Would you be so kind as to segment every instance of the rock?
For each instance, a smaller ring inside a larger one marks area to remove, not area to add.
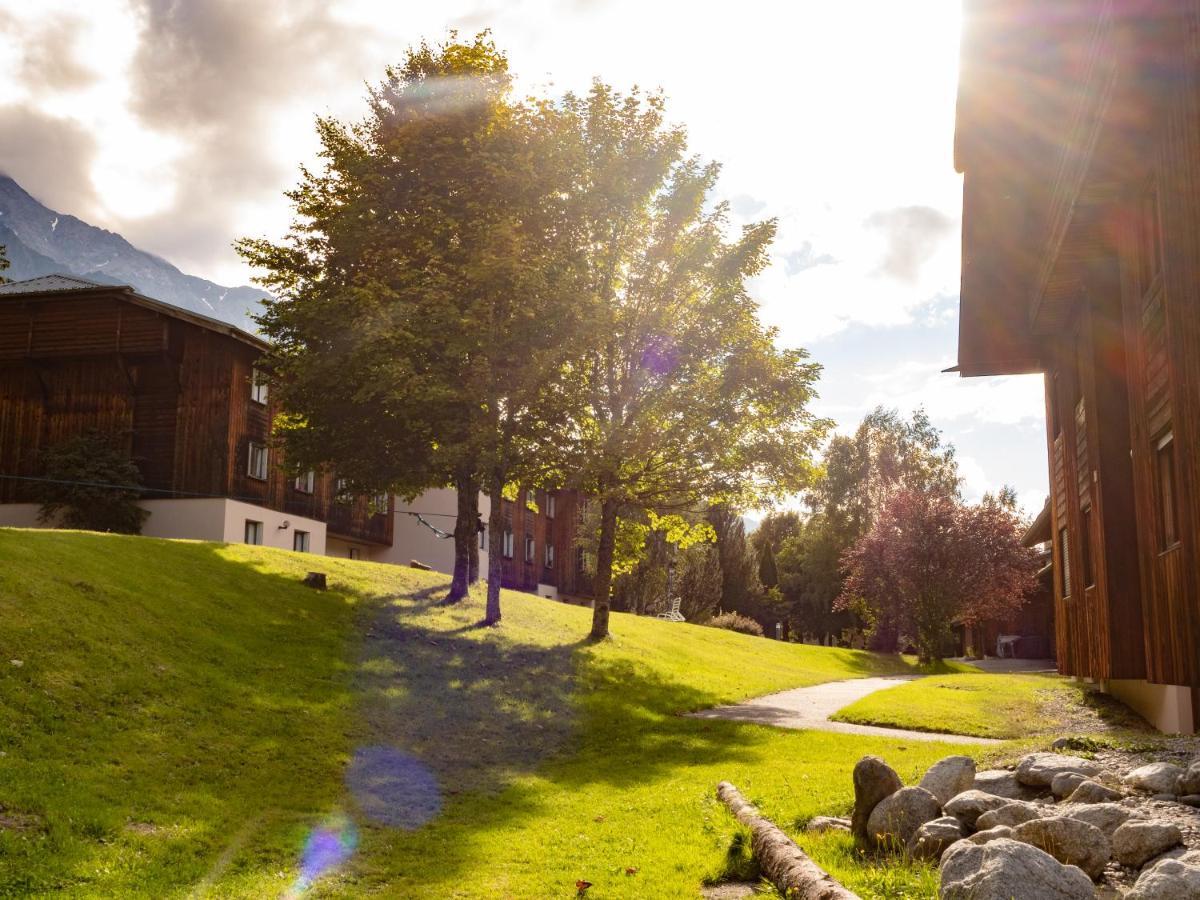
[[[858,842],[868,842],[868,819],[879,802],[897,791],[903,786],[899,775],[879,757],[865,755],[855,766],[853,773],[853,780],[855,799],[851,820],[853,834]]]
[[[934,764],[921,779],[919,786],[933,794],[940,804],[944,804],[956,795],[972,788],[976,773],[976,763],[970,756],[949,756]]]
[[[998,838],[981,845],[968,840],[957,843],[944,853],[940,866],[940,900],[1012,900],[1016,898],[1038,898],[1042,900],[1093,900],[1093,886],[1087,875],[1076,867],[1064,865],[1036,847],[1009,839]]]
[[[1065,772],[1073,772],[1088,776],[1098,775],[1101,771],[1101,767],[1095,763],[1079,757],[1043,752],[1028,754],[1019,761],[1015,774],[1017,781],[1025,785],[1035,787],[1049,787],[1055,775]]]
[[[1123,865],[1135,868],[1139,868],[1153,858],[1182,843],[1182,832],[1176,825],[1172,824],[1148,821],[1131,821],[1117,828],[1112,837],[1112,850],[1114,858]]]
[[[1087,776],[1077,772],[1061,772],[1055,775],[1050,784],[1051,792],[1056,798],[1063,798],[1071,794],[1077,786],[1087,780]]]
[[[1013,839],[1031,844],[1047,852],[1065,865],[1076,865],[1094,880],[1100,876],[1111,855],[1110,841],[1101,830],[1092,825],[1072,818],[1055,816],[1035,819],[1017,826],[1013,829]]]
[[[1012,799],[995,796],[976,789],[972,789],[959,794],[944,805],[944,812],[948,815],[954,816],[968,828],[974,829],[978,819],[983,813],[1001,808],[1011,803]]]
[[[950,816],[944,816],[922,824],[914,834],[907,847],[908,854],[915,858],[927,860],[939,860],[947,848],[965,836],[965,830],[958,820]]]
[[[1181,795],[1195,796],[1200,795],[1200,757],[1191,763],[1179,780],[1177,788],[1177,793]]]
[[[972,787],[973,789],[1001,797],[1024,800],[1034,799],[1038,794],[1037,790],[1026,786],[1018,782],[1014,773],[1004,770],[986,770],[976,774]]]
[[[1186,774],[1182,768],[1169,762],[1155,762],[1134,769],[1125,775],[1123,782],[1128,785],[1151,794],[1164,794],[1177,795],[1181,777]]]
[[[1094,781],[1081,782],[1068,797],[1067,802],[1075,804],[1090,804],[1120,801],[1123,796],[1121,792]]]
[[[1013,829],[1009,826],[996,826],[989,829],[978,831],[965,839],[977,844],[983,844],[999,838],[1011,838]]]
[[[816,816],[809,821],[804,830],[810,832],[817,833],[829,831],[839,831],[850,832],[851,828],[851,824],[849,818],[822,816]]]
[[[979,815],[974,827],[981,831],[991,829],[997,826],[1004,826],[1013,827],[1036,818],[1040,818],[1045,814],[1041,808],[1033,804],[1022,802],[1010,802],[1003,806]]]
[[[922,787],[904,787],[879,802],[870,815],[867,826],[868,832],[875,844],[885,848],[902,849],[907,847],[921,825],[938,818],[941,814],[941,807],[934,795]]]
[[[1195,850],[1174,858],[1169,858],[1156,862],[1141,873],[1132,891],[1126,895],[1126,900],[1194,900],[1200,896],[1200,850]]]
[[[1200,794],[1189,794],[1191,795],[1179,796],[1177,802],[1182,804],[1197,808],[1200,808]]]
[[[1108,837],[1112,836],[1116,829],[1136,816],[1130,808],[1114,803],[1102,803],[1077,806],[1061,806],[1056,808],[1055,813],[1092,825],[1097,828]]]
[[[1177,795],[1172,793],[1156,793],[1151,796],[1151,799],[1160,802],[1177,802]]]

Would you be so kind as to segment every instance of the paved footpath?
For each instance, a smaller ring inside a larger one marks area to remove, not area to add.
[[[829,717],[846,706],[870,694],[924,676],[892,676],[864,678],[831,682],[772,694],[728,706],[722,706],[689,714],[694,717],[726,719],[796,729],[805,729],[926,741],[971,744],[996,744],[999,740],[952,734],[935,733],[831,721]]]

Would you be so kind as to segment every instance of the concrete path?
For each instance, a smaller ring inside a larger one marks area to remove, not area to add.
[[[870,694],[923,676],[891,676],[865,678],[832,682],[786,691],[752,699],[735,705],[718,707],[689,714],[694,717],[726,719],[789,728],[929,741],[970,744],[995,744],[997,740],[959,735],[934,733],[830,721],[829,717],[844,707]]]

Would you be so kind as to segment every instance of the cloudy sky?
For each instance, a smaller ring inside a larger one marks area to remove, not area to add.
[[[490,28],[526,90],[553,93],[586,88],[591,78],[665,90],[672,118],[688,125],[693,151],[723,163],[722,193],[742,221],[774,216],[781,220],[774,265],[756,284],[765,315],[787,344],[805,346],[825,366],[820,406],[847,431],[877,403],[908,410],[922,404],[958,450],[971,496],[1009,482],[1029,511],[1039,510],[1047,488],[1040,376],[964,380],[940,372],[955,361],[961,180],[951,166],[960,0],[839,0],[709,2],[705,0],[255,0],[37,0],[0,0],[0,168],[46,204],[117,232],[188,271],[228,285],[251,277],[229,246],[238,235],[281,235],[289,218],[283,193],[315,150],[313,115],[360,116],[364,89],[414,41]]]

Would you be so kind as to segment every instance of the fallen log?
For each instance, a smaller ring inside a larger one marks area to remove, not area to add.
[[[782,894],[790,900],[861,900],[858,896],[844,888],[830,875],[818,866],[781,830],[769,820],[761,816],[757,808],[750,804],[731,783],[722,781],[717,788],[718,798],[728,807],[736,819],[750,829],[752,850],[764,873]]]

